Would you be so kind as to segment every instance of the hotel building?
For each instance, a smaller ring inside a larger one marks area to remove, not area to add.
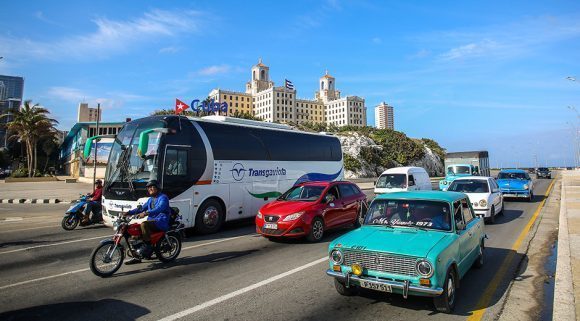
[[[375,107],[375,124],[376,128],[381,129],[390,129],[394,130],[394,108],[383,101],[382,103]]]

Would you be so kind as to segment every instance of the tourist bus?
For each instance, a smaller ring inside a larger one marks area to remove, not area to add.
[[[170,205],[179,209],[183,224],[203,234],[212,233],[220,229],[223,222],[255,216],[262,205],[275,199],[294,185],[306,181],[322,181],[341,180],[343,176],[343,161],[340,142],[336,136],[303,132],[286,125],[218,116],[210,116],[199,118],[171,115],[146,117],[126,123],[114,138],[105,174],[103,196],[103,218],[106,226],[111,226],[115,218],[121,213],[145,203],[147,197],[145,185],[149,180],[156,179],[170,199]],[[107,136],[96,136],[88,139],[84,151],[84,158],[88,157],[96,142]]]

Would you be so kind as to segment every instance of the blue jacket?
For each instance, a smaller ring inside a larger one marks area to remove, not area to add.
[[[144,205],[139,210],[139,208],[128,211],[127,214],[132,215],[138,214],[142,213],[146,211],[149,213],[148,220],[155,221],[156,227],[166,232],[169,228],[169,223],[171,210],[169,204],[169,199],[165,194],[161,193],[155,198],[151,196]]]

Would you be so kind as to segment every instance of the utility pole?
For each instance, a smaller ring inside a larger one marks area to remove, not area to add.
[[[94,153],[93,168],[93,194],[95,190],[96,175],[97,161],[97,154],[98,150],[97,147],[98,143],[98,139],[95,139],[95,143],[94,141],[95,147]],[[99,135],[99,131],[100,113],[100,103],[98,103],[97,106],[97,112],[96,129],[96,133],[95,137]]]

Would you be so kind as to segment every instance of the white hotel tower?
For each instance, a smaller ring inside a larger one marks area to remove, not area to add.
[[[383,101],[382,103],[375,107],[375,124],[376,128],[381,129],[390,129],[394,130],[394,108]]]
[[[341,97],[341,92],[335,89],[335,78],[326,73],[319,80],[320,86],[318,91],[316,91],[314,100],[297,98],[297,89],[287,89],[283,86],[277,87],[269,77],[269,67],[263,64],[261,59],[251,68],[251,80],[247,82],[245,93],[218,89],[213,89],[208,96],[218,102],[226,102],[228,106],[228,116],[237,113],[250,113],[268,122],[319,123],[333,124],[337,126],[366,126],[366,108],[364,98],[353,96]]]

